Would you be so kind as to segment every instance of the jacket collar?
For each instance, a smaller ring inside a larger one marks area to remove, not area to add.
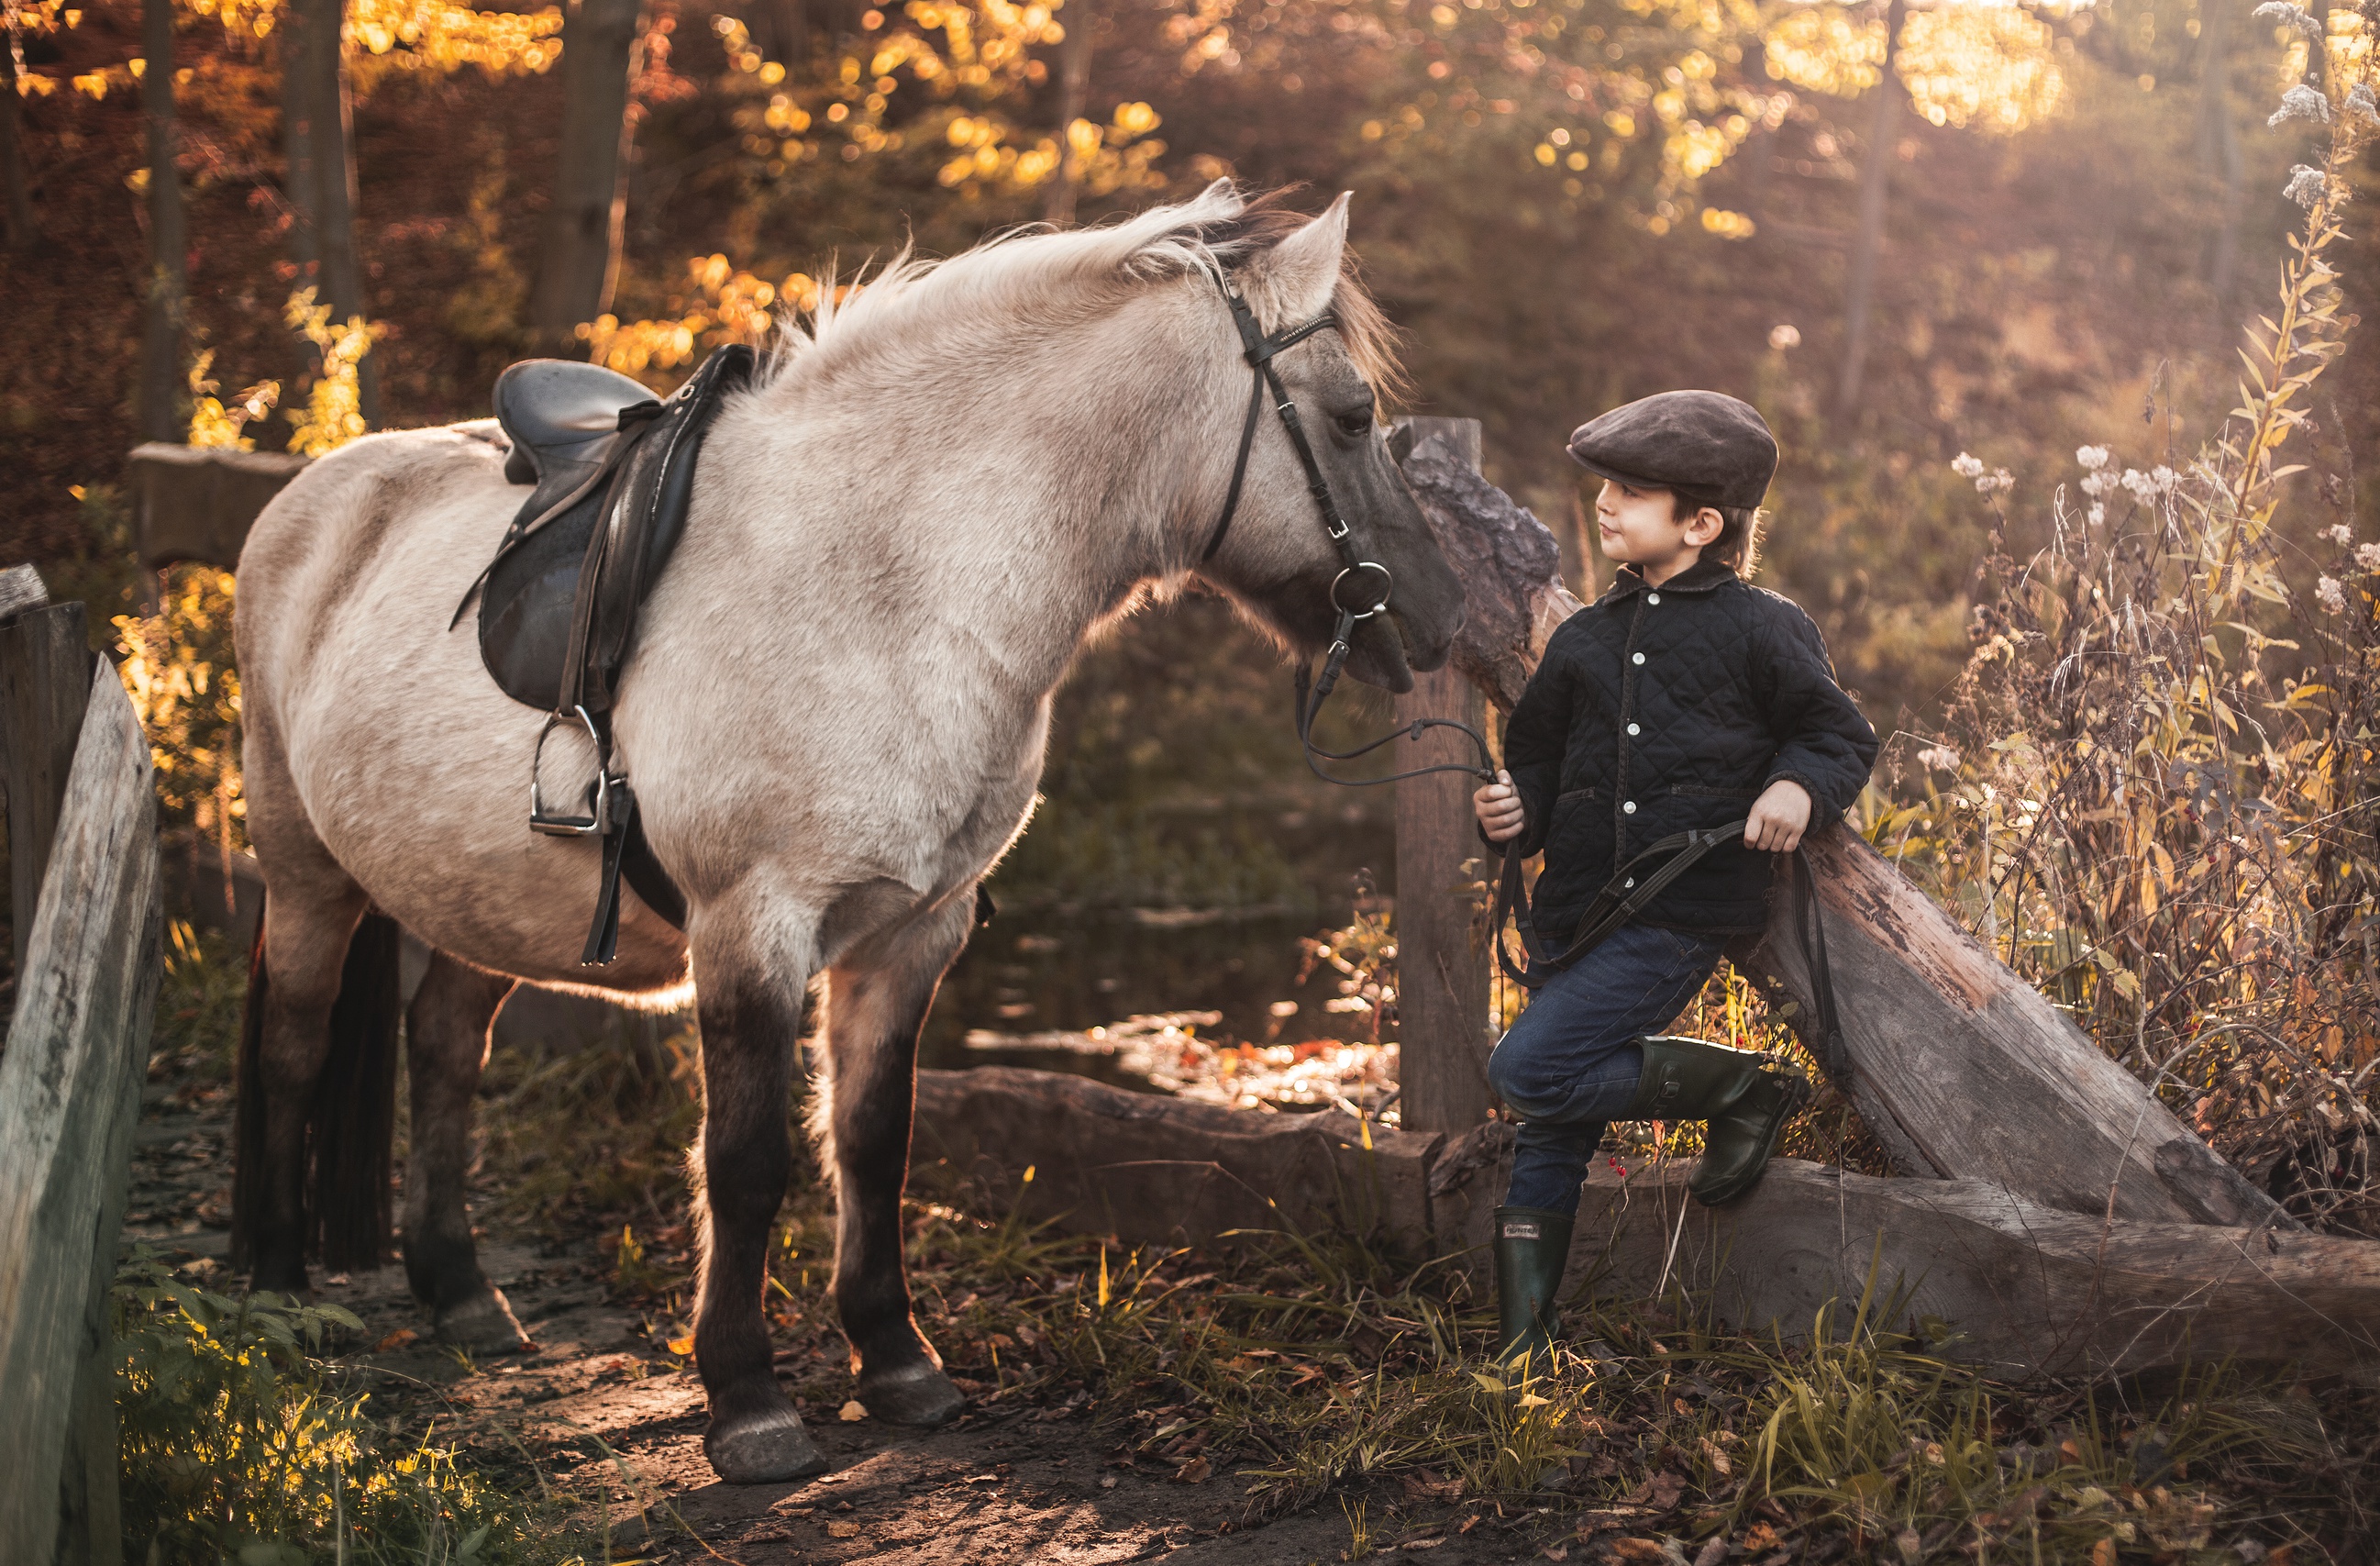
[[[1738,579],[1732,567],[1715,561],[1698,560],[1694,564],[1661,583],[1658,590],[1666,593],[1707,594],[1727,582]],[[1620,566],[1610,588],[1597,601],[1613,603],[1647,589],[1647,584],[1635,564]]]

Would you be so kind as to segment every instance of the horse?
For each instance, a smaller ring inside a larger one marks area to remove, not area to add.
[[[379,1266],[387,1246],[397,927],[433,953],[405,1014],[412,1126],[402,1195],[402,1261],[443,1339],[503,1347],[528,1340],[477,1259],[465,1199],[468,1113],[498,1010],[520,982],[657,1009],[694,1002],[700,1036],[704,1116],[689,1161],[699,1223],[695,1357],[710,1407],[704,1453],[724,1481],[783,1482],[826,1466],[774,1374],[762,1308],[768,1234],[794,1171],[785,1112],[806,1004],[823,1008],[809,1120],[838,1212],[832,1290],[864,1406],[894,1425],[937,1426],[965,1402],[914,1319],[901,1251],[918,1034],[938,985],[974,927],[978,884],[1023,830],[1035,802],[1054,692],[1085,638],[1151,598],[1203,581],[1293,655],[1313,656],[1330,637],[1347,546],[1388,574],[1390,601],[1336,649],[1354,678],[1399,691],[1448,657],[1463,601],[1376,421],[1377,387],[1394,371],[1390,329],[1353,273],[1346,195],[1312,219],[1220,180],[1199,196],[1099,227],[1004,235],[937,263],[904,257],[802,324],[786,319],[757,375],[720,408],[703,448],[683,539],[645,606],[612,716],[655,856],[687,902],[683,931],[630,896],[608,967],[577,960],[600,875],[595,843],[530,833],[522,808],[540,716],[501,693],[455,613],[519,504],[492,421],[366,435],[313,463],[261,515],[237,564],[248,828],[266,884],[243,1051],[235,1232],[254,1288],[304,1291],[310,1240],[326,1265]],[[1234,294],[1269,334],[1333,317],[1272,360],[1312,433],[1256,431]],[[1295,441],[1304,439],[1353,536],[1330,538]]]

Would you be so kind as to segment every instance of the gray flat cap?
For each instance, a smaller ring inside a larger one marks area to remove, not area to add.
[[[1609,411],[1576,429],[1568,444],[1570,455],[1591,473],[1637,488],[1675,490],[1698,504],[1730,509],[1759,506],[1778,465],[1779,448],[1759,412],[1741,400],[1715,392],[1689,390],[1656,394]]]

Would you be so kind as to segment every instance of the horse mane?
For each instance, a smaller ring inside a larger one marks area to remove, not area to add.
[[[921,259],[906,249],[871,276],[863,272],[847,290],[838,290],[830,272],[808,325],[789,312],[782,318],[754,389],[834,373],[841,366],[948,340],[953,322],[1007,322],[1038,318],[1056,326],[1102,314],[1148,284],[1195,273],[1221,276],[1273,247],[1311,219],[1287,204],[1292,189],[1268,190],[1250,199],[1220,181],[1188,201],[1155,207],[1112,224],[1061,231],[1036,224],[998,235],[946,260]],[[1360,373],[1382,394],[1402,393],[1409,386],[1396,355],[1397,332],[1360,281],[1352,247],[1345,251],[1331,306],[1344,346]],[[1300,323],[1266,320],[1269,331]]]

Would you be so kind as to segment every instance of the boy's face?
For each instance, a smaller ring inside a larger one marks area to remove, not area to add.
[[[1634,489],[1607,479],[1595,504],[1599,542],[1607,557],[1617,563],[1636,564],[1648,580],[1657,582],[1695,563],[1703,547],[1715,540],[1725,524],[1716,510],[1706,507],[1678,518],[1672,492],[1666,489]]]

